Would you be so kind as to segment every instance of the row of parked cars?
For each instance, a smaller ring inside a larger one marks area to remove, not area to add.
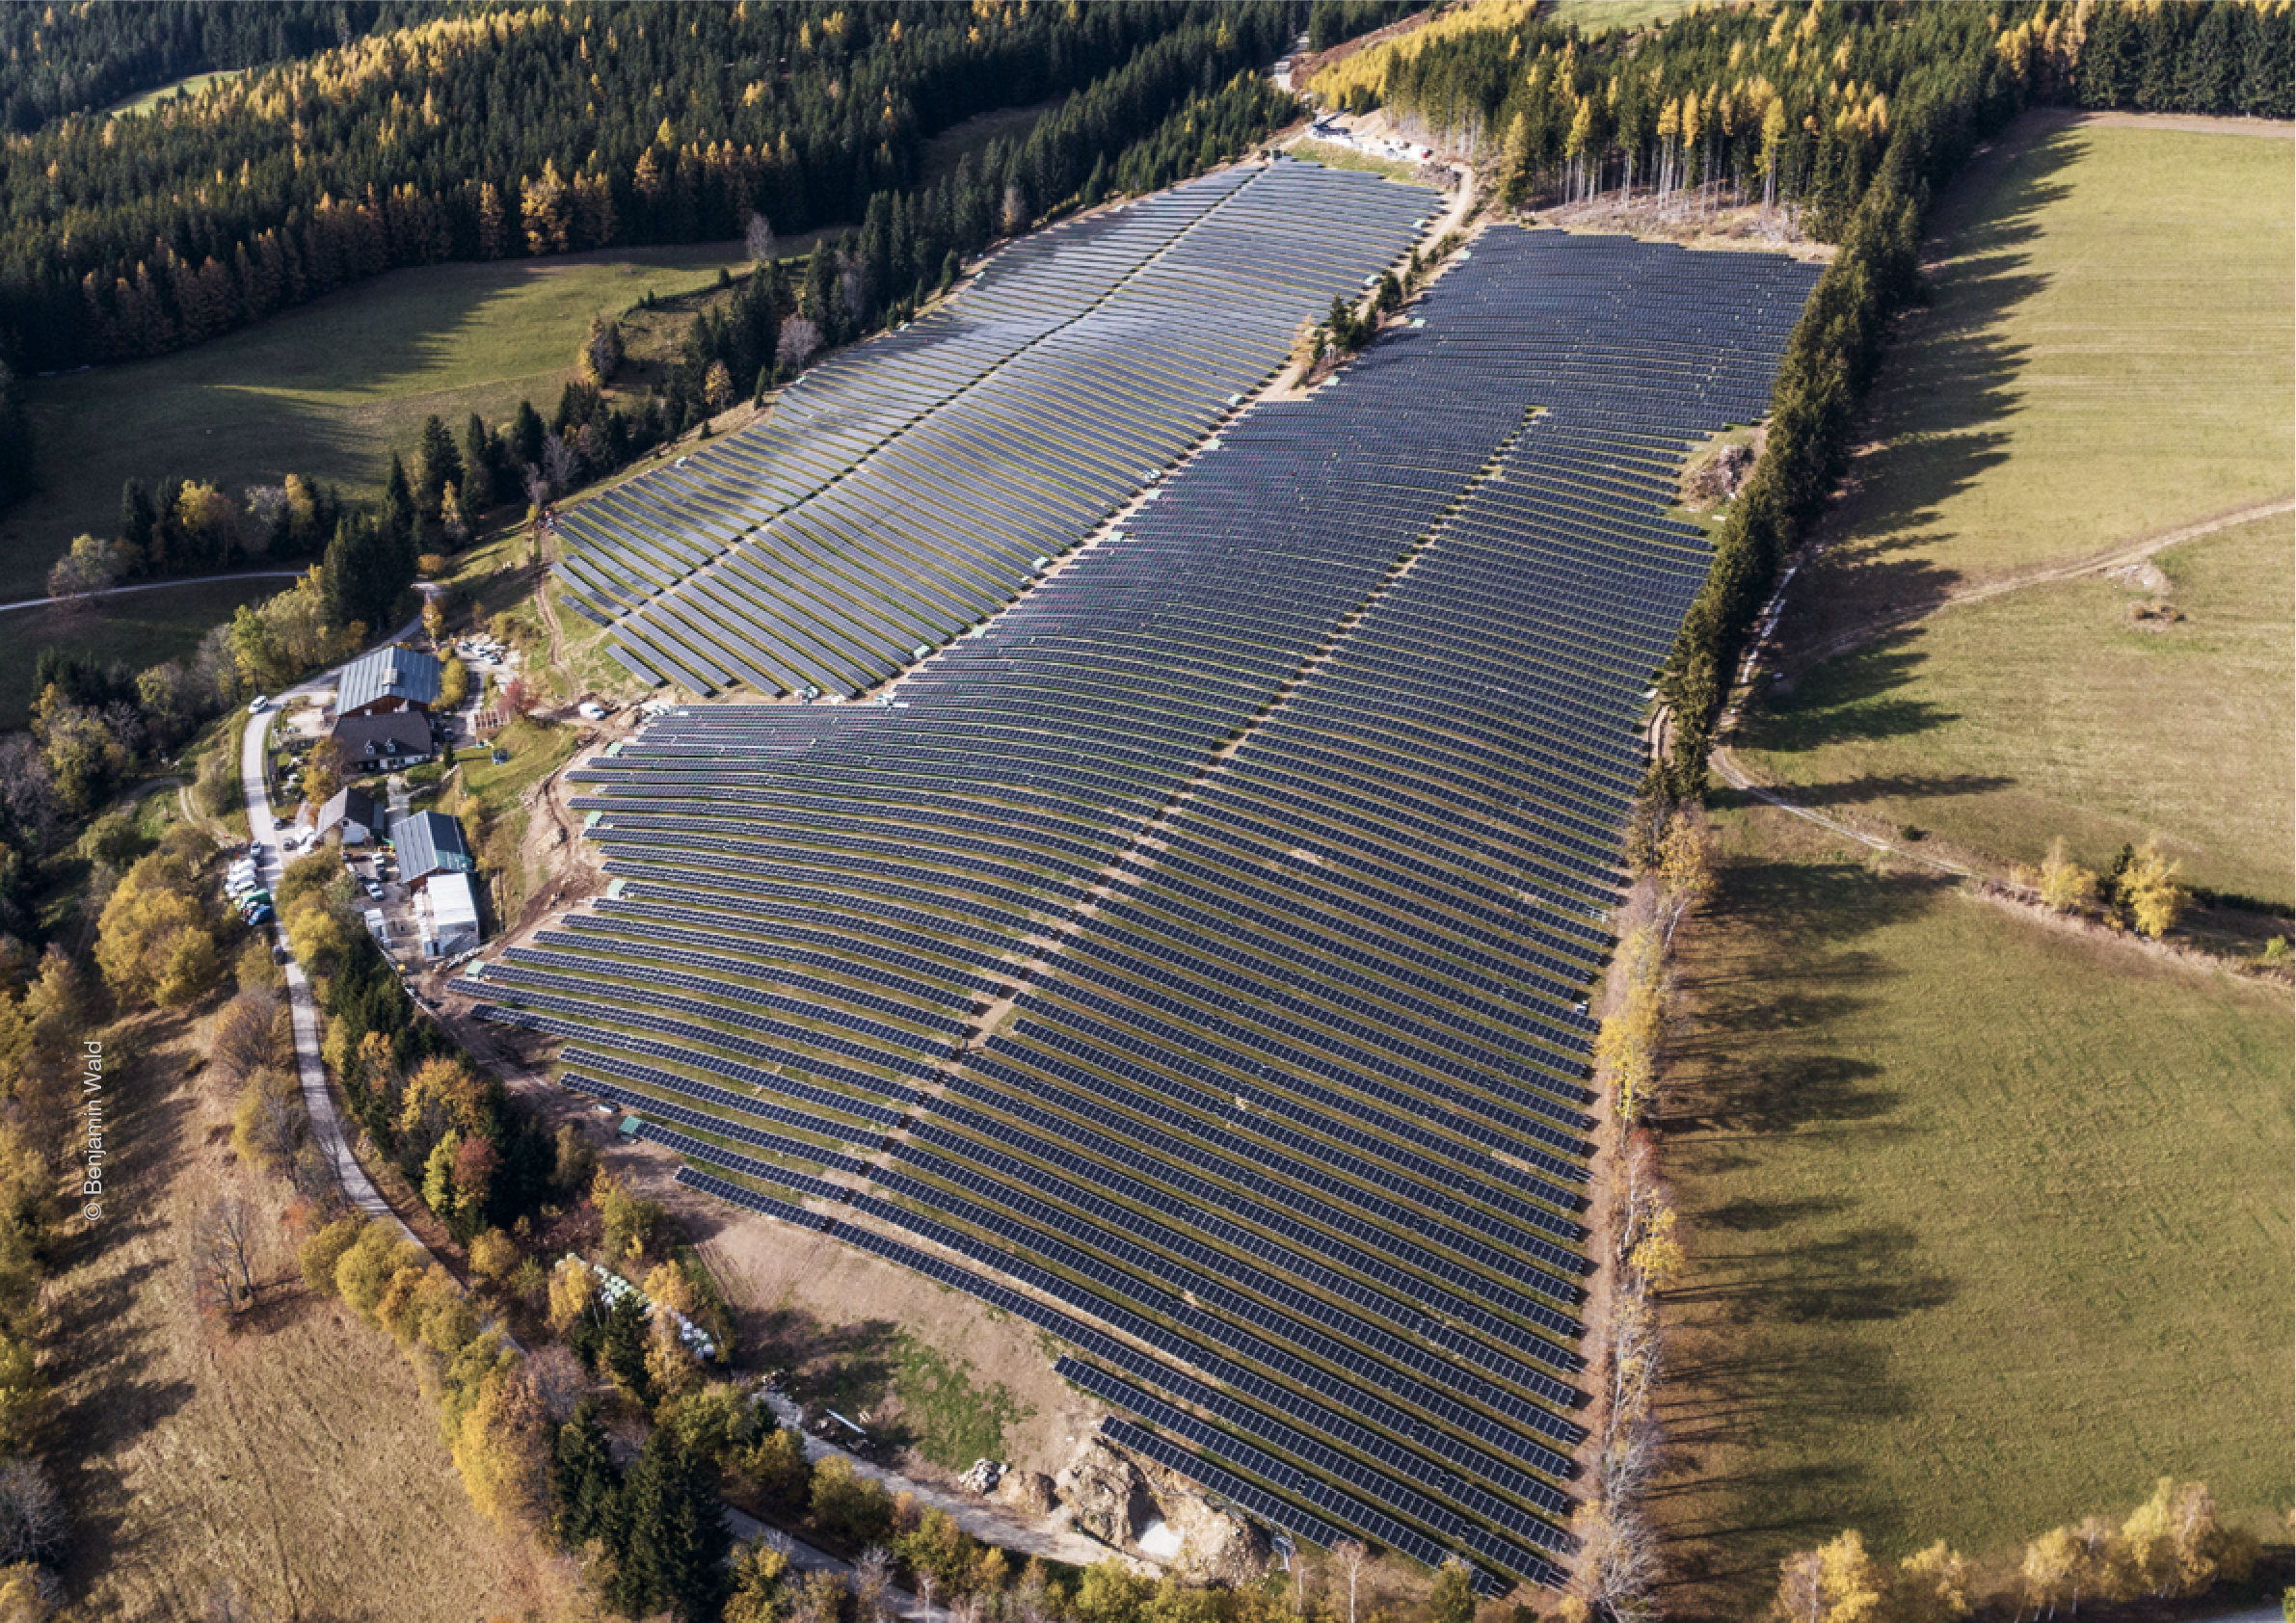
[[[249,846],[246,854],[234,860],[227,871],[225,884],[226,898],[250,927],[270,924],[276,917],[272,894],[261,881],[258,865],[264,849],[260,844]]]
[[[501,644],[491,636],[481,635],[458,641],[454,646],[453,652],[468,662],[490,670],[501,668],[505,662],[507,652]]]

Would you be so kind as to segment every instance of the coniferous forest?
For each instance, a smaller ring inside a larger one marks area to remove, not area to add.
[[[1415,52],[1347,60],[1315,81],[1324,97],[1360,110],[1380,105],[1436,136],[1491,153],[1509,200],[1576,200],[1617,190],[1724,189],[1796,210],[1808,235],[1836,241],[1887,149],[1901,107],[1984,55],[2000,63],[2021,99],[2095,108],[2285,118],[2292,112],[2291,46],[2296,38],[2288,0],[2216,0],[2166,5],[2086,1],[1989,9],[1851,6],[1710,9],[1676,20],[1658,36],[1620,34],[1591,40],[1554,21],[1445,32]]]
[[[237,69],[304,55],[439,12],[440,0],[268,0],[268,4],[213,5],[198,0],[148,0],[140,4],[87,6],[20,5],[0,9],[0,122],[12,131],[30,132],[64,113],[99,111],[108,105],[187,76]]]
[[[913,259],[933,275],[951,247],[967,253],[1055,204],[1185,105],[1281,52],[1300,8],[1159,3],[1026,8],[981,4],[487,7],[461,10],[249,73],[135,119],[66,116],[0,149],[0,358],[34,371],[169,352],[397,265],[737,237],[758,213],[783,233],[864,219],[877,194],[906,200]],[[923,141],[974,113],[1067,96],[1030,134],[939,185],[918,188]],[[1143,182],[1196,155],[1135,158]]]

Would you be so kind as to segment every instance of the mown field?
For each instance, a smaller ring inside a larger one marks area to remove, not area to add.
[[[50,1293],[58,1411],[52,1460],[77,1524],[65,1582],[86,1615],[136,1620],[208,1617],[218,1590],[238,1599],[228,1615],[446,1621],[552,1608],[564,1598],[564,1581],[530,1543],[504,1535],[473,1509],[440,1435],[438,1414],[390,1337],[304,1291],[284,1227],[264,1231],[258,1304],[237,1336],[200,1322],[190,1302],[191,1228],[203,1205],[246,1176],[230,1155],[228,1102],[193,1068],[205,1046],[199,1024],[153,1016],[135,1034],[143,1058],[112,1076],[110,1192],[101,1225],[70,1240]]]
[[[2158,832],[2192,882],[2285,905],[2296,902],[2296,772],[2285,742],[2296,735],[2296,694],[2289,679],[2292,625],[2296,625],[2296,520],[2283,514],[2182,544],[2154,556],[2168,588],[2158,594],[2096,575],[2041,585],[1944,613],[1816,667],[1751,730],[1753,758],[1805,803],[1864,813],[1896,828],[1909,823],[2009,860],[2034,863],[2060,833],[2079,859],[2101,871],[2122,844]],[[2131,611],[2159,596],[2182,618],[2168,624],[2134,622]]]
[[[1794,655],[1881,613],[1931,607],[1967,587],[2128,547],[2211,517],[2286,498],[2296,487],[2296,347],[2293,343],[2296,141],[2031,115],[1957,184],[1937,215],[1946,259],[1877,393],[1874,435],[1852,495],[1827,527],[1828,552],[1798,586],[1783,633],[1793,690],[1769,694],[1740,736],[1747,764],[1827,804],[1930,830],[2005,861],[2036,862],[2060,832],[2093,863],[2157,829],[2198,882],[2283,903],[2296,898],[2291,868],[2288,658],[2294,519],[2283,515],[2175,546],[2156,559],[2180,620],[2162,632],[2132,628],[2128,608],[2156,595],[2095,576],[2042,584],[1935,616],[1804,672]]]
[[[738,244],[610,251],[552,259],[431,266],[392,272],[191,351],[26,384],[40,450],[41,492],[0,519],[0,595],[28,597],[74,534],[116,530],[121,483],[129,476],[203,478],[230,492],[296,471],[336,483],[357,494],[379,493],[390,450],[411,453],[424,417],[437,412],[458,432],[473,410],[492,421],[506,419],[523,396],[547,412],[573,372],[573,354],[593,313],[617,314],[651,291],[663,298],[710,284],[721,266],[739,266]]]
[[[120,594],[88,608],[49,607],[12,610],[0,617],[0,730],[22,727],[37,695],[31,690],[40,651],[53,646],[107,663],[119,660],[137,670],[191,653],[210,627],[228,622],[238,605],[258,600],[292,586],[293,580],[277,576]]]
[[[1695,0],[1556,0],[1550,10],[1558,21],[1576,25],[1584,34],[1591,36],[1615,29],[1633,29],[1665,23],[1692,10]]]
[[[214,84],[235,78],[246,69],[233,68],[190,75],[124,99],[106,110],[107,116],[142,115],[163,102],[180,95],[194,99]]]
[[[1930,269],[1931,303],[1901,333],[1873,399],[1871,448],[1856,466],[1855,490],[1828,526],[1829,552],[1788,626],[1794,641],[2013,571],[2078,558],[2290,493],[2296,406],[2291,390],[2296,277],[2296,141],[2177,130],[2140,122],[2088,123],[2056,113],[2030,113],[1953,183],[1931,223],[1944,258]]]
[[[2210,1481],[2222,1507],[2268,1532],[2289,1505],[2291,1300],[2291,1013],[2284,990],[2229,981],[1975,897],[1767,809],[1721,816],[1727,861],[1714,907],[1688,943],[1684,991],[1695,1022],[1665,1108],[1665,1156],[1691,1234],[1688,1277],[1669,1301],[1675,1380],[1663,1414],[1676,1466],[1652,1505],[1672,1539],[1669,1617],[1749,1618],[1767,1602],[1781,1556],[1854,1526],[1892,1559],[1941,1536],[1971,1553],[1998,1552],[2087,1513],[2122,1514],[2166,1472]]]

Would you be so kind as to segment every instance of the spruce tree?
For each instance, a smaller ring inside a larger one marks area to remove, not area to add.
[[[391,456],[385,496],[385,515],[393,534],[411,538],[415,528],[417,512],[412,485],[402,460],[395,450]]]
[[[498,459],[494,442],[480,415],[472,412],[466,429],[463,451],[465,477],[461,490],[466,514],[474,516],[481,510],[500,500]]]
[[[510,432],[509,444],[515,463],[510,471],[514,481],[519,472],[528,465],[540,463],[546,428],[530,401],[521,399]]]
[[[417,473],[414,495],[417,514],[424,524],[436,526],[441,520],[443,492],[447,485],[463,486],[465,479],[463,463],[452,438],[438,415],[433,414],[426,418],[418,439]]]
[[[611,1599],[627,1615],[640,1616],[664,1608],[686,1623],[715,1623],[730,1583],[726,1563],[732,1548],[731,1531],[700,1460],[685,1449],[668,1426],[657,1426],[649,1438],[627,1485],[627,1530],[621,1569]]]
[[[601,1540],[611,1551],[622,1545],[621,1495],[624,1483],[612,1459],[609,1443],[600,1420],[600,1407],[596,1398],[584,1398],[558,1431],[552,1461],[552,1530],[565,1545],[576,1550],[593,1537]]]
[[[140,563],[148,550],[156,525],[157,515],[148,492],[141,479],[129,478],[124,483],[121,495],[120,539],[137,548]]]
[[[626,1294],[615,1303],[607,1321],[604,1344],[604,1361],[611,1376],[641,1404],[651,1402],[652,1384],[645,1366],[646,1343],[646,1318],[636,1296]]]

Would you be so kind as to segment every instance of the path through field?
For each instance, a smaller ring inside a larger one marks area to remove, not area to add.
[[[109,597],[133,593],[255,579],[300,579],[300,571],[254,571],[149,582],[111,588],[104,592],[77,599],[48,597],[0,603],[0,612],[53,605],[69,601],[84,601],[94,604]]]
[[[2283,497],[2159,533],[2133,545],[1946,592],[1940,599],[1905,610],[1872,617],[1836,633],[1809,649],[1795,652],[1780,665],[1794,673],[1850,651],[1885,632],[1919,623],[1948,608],[1979,602],[2042,584],[2108,572],[2146,561],[2166,548],[2257,519],[2296,511],[2296,498]]]

